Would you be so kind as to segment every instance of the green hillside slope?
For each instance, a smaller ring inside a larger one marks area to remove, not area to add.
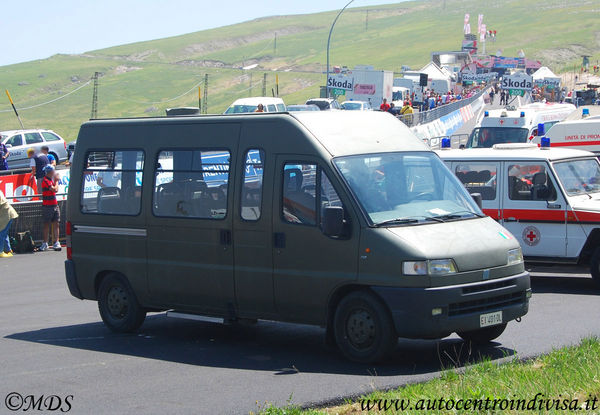
[[[209,73],[208,108],[210,113],[220,113],[236,98],[261,94],[263,74],[267,72],[267,92],[275,87],[275,74],[279,75],[280,93],[287,103],[299,103],[318,94],[320,84],[324,82],[327,33],[336,11],[318,14],[268,17],[234,25],[168,38],[119,46],[78,55],[56,55],[47,59],[0,67],[0,88],[10,90],[18,108],[25,108],[55,99],[85,84],[96,70],[101,73],[98,100],[98,117],[163,116],[165,107],[194,106],[198,104],[197,86]],[[590,54],[594,63],[600,56],[600,30],[597,25],[600,0],[434,0],[405,2],[388,5],[349,9],[340,18],[332,39],[331,62],[335,65],[371,64],[377,68],[399,71],[403,64],[417,69],[428,62],[432,51],[460,49],[463,15],[470,12],[473,31],[478,14],[484,14],[487,27],[498,32],[497,42],[488,42],[488,53],[502,48],[504,56],[515,56],[519,49],[524,49],[527,57],[539,59],[556,71],[566,70],[581,61],[580,54]],[[52,128],[70,140],[75,139],[79,125],[90,117],[92,88],[90,83],[69,96],[47,105],[20,111],[26,127]],[[0,131],[19,127],[6,98],[0,100]],[[250,71],[240,68],[255,65]]]

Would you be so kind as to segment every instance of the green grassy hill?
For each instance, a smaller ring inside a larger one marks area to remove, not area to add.
[[[53,100],[83,85],[97,71],[101,73],[98,100],[98,117],[162,116],[166,107],[198,105],[197,86],[209,73],[208,111],[219,114],[236,98],[261,94],[263,73],[267,73],[267,91],[274,87],[276,73],[279,78],[279,93],[288,104],[301,103],[309,97],[318,95],[319,85],[324,82],[327,34],[336,11],[317,14],[268,17],[234,25],[168,38],[113,47],[77,55],[56,55],[47,59],[0,67],[0,88],[10,91],[27,127],[52,128],[70,140],[75,139],[79,125],[90,117],[92,92],[91,84],[56,102],[30,109],[24,108]],[[463,15],[471,13],[472,31],[476,29],[477,14],[482,13],[489,29],[498,30],[497,42],[488,42],[488,53],[502,49],[504,56],[516,56],[518,49],[524,49],[527,57],[539,59],[556,71],[568,70],[581,61],[580,54],[590,54],[594,63],[600,58],[600,29],[597,24],[600,0],[432,0],[368,7],[368,31],[366,26],[367,8],[348,9],[337,23],[332,42],[331,65],[369,64],[381,69],[399,71],[402,65],[419,68],[428,62],[432,51],[459,49],[462,38]],[[0,130],[18,128],[18,123],[11,110],[7,99],[0,98]],[[240,69],[251,65],[258,65],[250,71]]]

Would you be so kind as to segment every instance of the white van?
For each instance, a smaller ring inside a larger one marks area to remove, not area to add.
[[[564,121],[556,124],[547,132],[546,136],[550,139],[551,147],[570,147],[590,151],[600,156],[600,115],[587,118],[578,120]]]
[[[544,130],[548,131],[553,125],[563,120],[576,110],[575,106],[571,104],[541,103],[534,103],[515,108],[509,108],[497,110],[485,111],[484,115],[472,132],[466,145],[467,148],[491,148],[494,144],[515,143],[526,143],[538,136],[538,124],[544,124]]]
[[[281,98],[273,97],[251,97],[247,98],[242,98],[235,101],[228,107],[224,114],[230,114],[249,113],[256,112],[259,104],[263,104],[263,112],[286,112],[286,107],[284,102]]]
[[[591,152],[562,148],[539,148],[533,144],[519,144],[497,144],[493,148],[462,150],[439,150],[438,154],[471,194],[477,193],[481,195],[483,212],[509,230],[520,242],[526,262],[570,265],[588,265],[593,279],[600,285],[600,162]]]

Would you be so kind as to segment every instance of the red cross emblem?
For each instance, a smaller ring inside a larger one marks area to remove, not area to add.
[[[501,126],[502,125],[504,124],[504,120],[500,120],[499,122]]]
[[[539,229],[534,226],[529,226],[524,229],[522,234],[522,238],[525,243],[530,246],[534,246],[538,244],[540,242],[541,236]]]

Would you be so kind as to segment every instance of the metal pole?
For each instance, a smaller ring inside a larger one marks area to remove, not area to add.
[[[330,71],[330,42],[333,30],[336,23],[338,19],[343,12],[354,0],[350,0],[340,11],[337,15],[332,24],[329,32],[327,44],[327,58],[326,81],[326,93],[328,99],[330,97],[329,90],[328,80]]]

